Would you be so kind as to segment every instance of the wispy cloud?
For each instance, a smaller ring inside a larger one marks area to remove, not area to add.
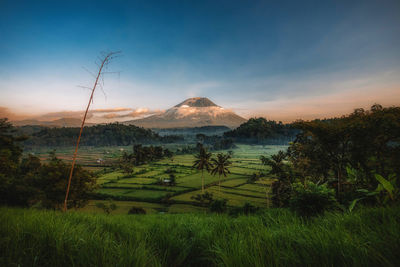
[[[140,117],[143,117],[160,113],[162,111],[158,110],[150,110],[147,108],[138,108],[138,109],[131,111],[133,112],[125,113],[108,113],[101,116],[102,118],[111,119],[125,119],[129,118],[132,119]]]
[[[105,122],[121,121],[130,119],[134,119],[151,115],[156,114],[163,111],[157,110],[151,110],[147,108],[140,108],[136,109],[128,108],[108,108],[106,109],[99,109],[89,110],[87,116],[88,122],[100,123]],[[57,120],[63,118],[67,118],[82,119],[84,114],[84,110],[78,111],[63,111],[53,112],[35,115],[30,115],[14,112],[6,107],[0,107],[0,118],[6,117],[13,121],[29,119],[31,120],[44,121],[52,121]]]

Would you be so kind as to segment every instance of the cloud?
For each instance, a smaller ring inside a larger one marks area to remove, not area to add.
[[[58,112],[52,112],[43,114],[35,117],[35,119],[39,120],[40,121],[50,121],[59,119],[64,118],[82,118],[84,114],[84,111],[60,111]],[[93,113],[88,111],[87,118],[91,118],[93,115]]]
[[[117,108],[109,108],[88,110],[87,118],[88,122],[97,123],[120,121],[141,117],[143,117],[161,112],[158,110],[150,110],[147,108],[140,108],[136,109],[119,107]],[[12,121],[17,121],[21,120],[30,119],[40,121],[52,121],[57,120],[63,118],[67,118],[82,119],[84,115],[84,110],[76,111],[60,111],[34,115],[30,115],[19,113],[14,112],[7,107],[0,106],[0,119],[5,117]]]
[[[100,117],[108,119],[129,118],[133,118],[142,117],[150,115],[152,115],[162,112],[159,110],[150,110],[147,108],[138,108],[138,109],[131,111],[133,112],[126,113],[120,114],[122,113],[111,113],[105,114]]]
[[[125,108],[119,107],[121,108],[116,108],[100,109],[95,109],[90,111],[93,113],[99,113],[106,112],[104,113],[115,112],[130,111],[133,109],[129,108]]]

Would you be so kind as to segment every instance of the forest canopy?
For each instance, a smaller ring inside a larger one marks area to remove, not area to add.
[[[300,131],[296,129],[290,124],[285,124],[281,122],[278,122],[260,117],[258,118],[252,118],[235,129],[224,133],[224,137],[231,138],[236,142],[245,143],[270,144],[287,144],[291,141],[295,139],[297,133]]]
[[[183,141],[183,137],[175,135],[161,136],[151,130],[131,125],[125,125],[118,123],[113,123],[109,124],[90,126],[85,127],[82,133],[81,145],[86,146],[125,146],[140,143],[171,143],[179,141]],[[75,127],[66,127],[58,128],[40,127],[39,130],[36,126],[34,133],[29,127],[20,127],[20,132],[27,133],[32,136],[23,143],[28,146],[73,146],[76,142],[79,132],[79,128]]]

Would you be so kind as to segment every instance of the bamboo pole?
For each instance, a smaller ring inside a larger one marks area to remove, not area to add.
[[[75,149],[73,156],[73,159],[69,175],[68,183],[65,197],[63,211],[66,212],[67,210],[67,204],[70,188],[73,172],[75,164],[79,146],[80,141],[85,122],[90,105],[90,104],[93,100],[94,93],[98,83],[100,77],[102,73],[102,70],[105,65],[113,54],[115,54],[115,52],[111,52],[106,55],[102,61],[94,84],[88,104],[83,118],[80,130]]]

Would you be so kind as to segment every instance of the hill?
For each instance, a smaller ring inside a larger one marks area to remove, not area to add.
[[[230,131],[224,133],[224,137],[232,138],[236,142],[247,143],[270,144],[274,144],[287,145],[289,142],[294,140],[299,130],[295,129],[291,124],[284,124],[281,122],[271,121],[261,117],[259,118],[251,118],[246,122],[242,124],[237,128]]]

